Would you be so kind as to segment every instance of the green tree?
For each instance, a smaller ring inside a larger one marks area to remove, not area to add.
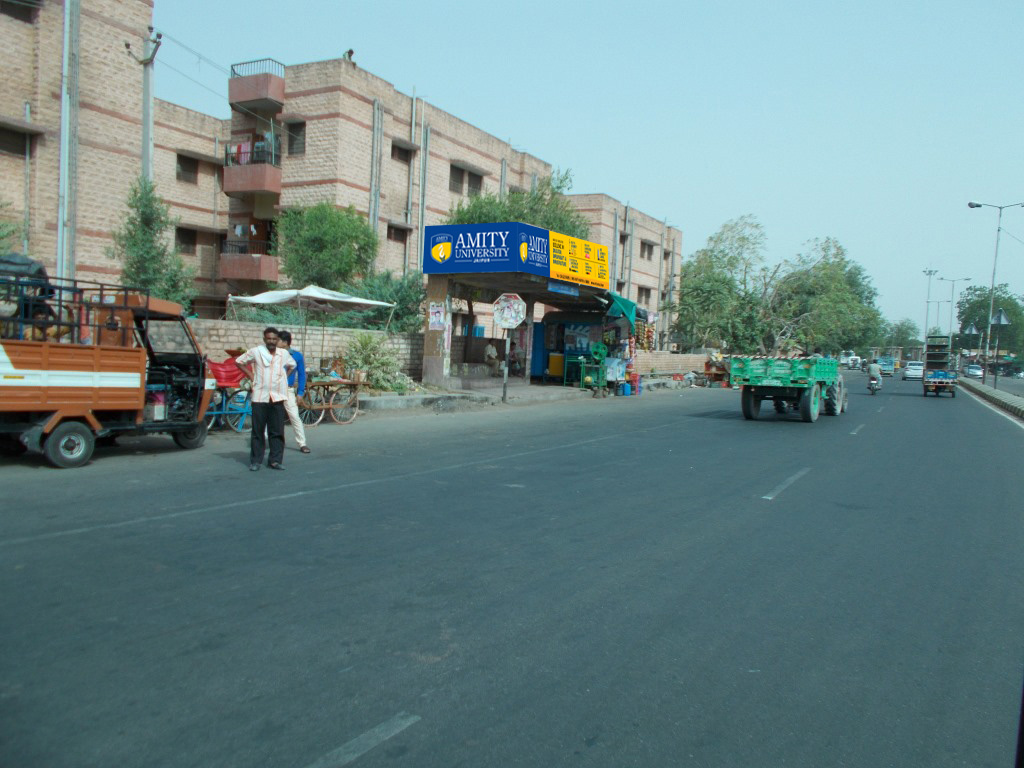
[[[880,334],[870,341],[870,346],[884,347],[897,346],[906,350],[923,346],[919,326],[907,317],[895,323],[884,322]]]
[[[369,273],[377,256],[378,238],[364,217],[357,213],[353,207],[340,210],[325,202],[310,208],[286,211],[278,218],[273,252],[280,258],[282,266],[292,285],[299,287],[311,284],[334,290],[342,290],[345,284]]]
[[[398,333],[420,331],[423,326],[423,304],[425,300],[425,290],[422,273],[418,272],[410,272],[398,278],[389,272],[380,272],[371,274],[346,287],[345,291],[360,297],[388,302],[395,304],[394,310],[387,308],[378,308],[359,312],[345,313],[346,327],[374,329],[384,329],[390,316],[390,329]]]
[[[589,238],[589,222],[572,204],[565,195],[572,187],[571,170],[557,171],[550,177],[539,180],[535,189],[528,191],[513,190],[503,195],[488,193],[471,196],[462,200],[449,211],[445,224],[480,224],[502,222],[521,222],[567,235],[585,239]]]
[[[1004,350],[1019,356],[1024,355],[1024,296],[1011,293],[1008,285],[1004,283],[996,286],[994,291],[993,315],[1003,308],[1011,325],[1000,327],[993,326],[990,347],[993,351],[997,332],[999,336],[1000,355]],[[961,330],[973,323],[980,333],[970,337],[962,333],[957,335],[954,343],[963,348],[984,348],[989,319],[990,298],[993,294],[987,286],[969,286],[963,291],[957,303],[957,315]]]
[[[157,195],[154,183],[140,176],[132,185],[127,202],[128,210],[119,229],[113,233],[113,246],[108,249],[108,256],[122,262],[122,282],[127,286],[145,289],[153,296],[174,301],[188,307],[196,292],[194,284],[194,270],[186,266],[180,255],[173,246],[173,231],[178,221],[170,215],[169,208]]]

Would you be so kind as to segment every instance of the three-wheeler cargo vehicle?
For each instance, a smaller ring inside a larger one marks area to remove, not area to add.
[[[12,456],[28,450],[41,452],[52,465],[63,468],[79,467],[90,460],[97,440],[122,435],[169,434],[181,448],[199,448],[206,438],[205,414],[215,381],[206,377],[204,357],[179,304],[149,296],[145,291],[114,285],[75,280],[51,280],[35,271],[28,277],[0,271],[0,452]]]
[[[804,422],[815,422],[822,408],[828,415],[837,415],[847,410],[848,394],[836,359],[819,357],[800,357],[790,358],[757,356],[753,357],[736,356],[731,358],[731,379],[734,386],[739,385],[741,389],[741,410],[746,419],[758,419],[762,401],[771,400],[776,413],[781,415],[790,410],[797,410]]]
[[[950,365],[950,351],[951,345],[949,336],[930,336],[926,339],[925,362],[922,381],[923,385],[923,396],[927,396],[930,392],[938,396],[945,392],[955,398],[958,384],[958,375],[955,369]]]

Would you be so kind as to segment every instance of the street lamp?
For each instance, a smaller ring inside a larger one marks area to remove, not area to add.
[[[998,357],[999,347],[999,328],[1006,325],[1010,325],[1009,319],[1003,309],[999,308],[997,315],[990,322],[997,327],[995,361],[995,365],[993,385],[994,390],[998,388],[998,381],[999,361]]]
[[[949,327],[950,339],[949,343],[950,355],[952,355],[953,320],[953,301],[956,282],[970,281],[973,279],[969,277],[953,279],[939,277],[937,280],[951,282],[950,316],[950,322]]]
[[[927,349],[928,324],[930,305],[930,286],[932,277],[939,272],[935,269],[927,269],[922,271],[928,278],[928,286],[926,298],[926,315],[923,330],[923,349]]]
[[[1024,202],[1015,203],[1001,206],[971,201],[967,204],[969,208],[993,207],[998,209],[997,234],[995,245],[995,250],[991,283],[990,288],[990,308],[988,320],[988,332],[986,336],[985,354],[986,364],[983,368],[983,374],[982,383],[985,383],[987,371],[987,361],[989,354],[991,331],[991,327],[993,323],[994,299],[994,285],[998,255],[1001,230],[1001,219],[1004,208],[1013,207],[1024,207]]]

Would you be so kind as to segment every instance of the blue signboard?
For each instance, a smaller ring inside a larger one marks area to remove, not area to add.
[[[439,225],[426,227],[423,258],[423,272],[427,274],[450,274],[496,272],[523,272],[547,277],[549,273],[549,239],[547,230],[520,223],[497,223],[476,225]]]

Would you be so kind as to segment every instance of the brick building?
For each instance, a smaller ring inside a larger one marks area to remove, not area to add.
[[[470,194],[529,188],[552,170],[551,165],[414,96],[404,94],[347,58],[289,66],[267,59],[233,65],[228,84],[231,119],[226,121],[159,100],[155,102],[154,177],[158,192],[180,220],[174,239],[187,261],[196,267],[199,297],[195,305],[205,317],[221,314],[226,294],[258,291],[285,277],[268,251],[279,211],[324,202],[341,207],[352,206],[372,221],[381,243],[377,268],[398,273],[419,269],[423,226],[440,223],[451,207]],[[58,234],[70,240],[73,274],[82,279],[116,280],[121,265],[107,258],[112,233],[121,222],[130,185],[140,172],[142,143],[142,66],[123,49],[127,41],[140,56],[152,17],[153,0],[80,0],[77,132],[76,173],[70,173],[68,225],[60,227],[60,138],[65,4],[49,0],[0,1],[0,63],[7,74],[0,86],[0,201],[10,204],[0,215],[25,222],[27,250],[59,275]],[[681,246],[681,232],[603,195],[573,195],[572,200],[591,221],[591,239],[609,246],[621,292],[653,311],[669,293]]]

